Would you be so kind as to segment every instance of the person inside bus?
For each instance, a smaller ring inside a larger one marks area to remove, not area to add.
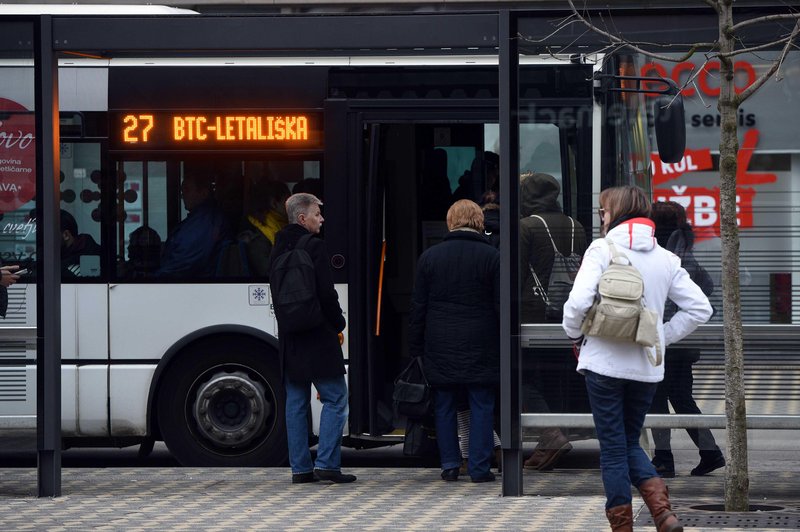
[[[250,191],[248,212],[242,221],[240,230],[237,236],[238,241],[244,242],[251,274],[260,277],[267,277],[269,273],[271,251],[274,245],[276,235],[288,222],[285,203],[291,194],[287,185],[279,181],[266,180],[254,184]]]
[[[219,208],[214,197],[214,181],[212,175],[197,173],[187,173],[184,177],[181,187],[183,202],[188,214],[170,233],[164,246],[159,267],[154,274],[159,277],[209,277],[215,274],[223,242],[231,239],[231,231],[223,213]]]
[[[305,178],[293,185],[292,190],[292,194],[303,193],[311,194],[322,200],[324,199],[323,195],[324,189],[323,191],[322,181],[318,178]]]
[[[351,483],[357,476],[341,472],[341,445],[343,432],[348,414],[348,390],[345,378],[346,372],[339,334],[344,330],[346,323],[331,276],[330,260],[322,238],[311,237],[304,248],[313,260],[318,302],[324,320],[318,325],[308,330],[293,332],[282,332],[280,319],[278,320],[279,338],[279,352],[286,395],[285,412],[290,465],[292,473],[292,483],[299,484],[324,480],[336,483]],[[277,233],[271,260],[273,266],[278,257],[295,248],[301,238],[309,234],[318,235],[324,221],[320,209],[322,203],[315,195],[300,193],[289,197],[285,203],[289,224]],[[322,404],[316,460],[312,461],[309,445],[308,420],[312,383]]]
[[[466,390],[470,411],[468,472],[473,482],[494,481],[496,476],[490,471],[492,455],[495,394],[499,378],[499,286],[500,256],[483,235],[484,226],[483,213],[477,204],[469,200],[458,200],[449,208],[446,219],[449,232],[441,242],[425,250],[419,258],[409,320],[409,343],[411,356],[422,357],[425,373],[433,392],[435,424],[441,464],[441,478],[446,481],[458,481],[461,459],[457,430],[457,403],[460,389]]]
[[[655,236],[658,244],[680,257],[682,267],[688,272],[691,279],[709,296],[714,292],[714,284],[710,275],[697,261],[693,253],[695,236],[691,226],[687,221],[685,208],[675,201],[653,203],[651,218],[655,224]],[[701,411],[693,397],[693,366],[700,358],[700,350],[696,348],[670,347],[664,351],[664,379],[659,385],[650,410],[653,413],[669,413],[668,401],[677,414],[700,414]],[[702,476],[725,466],[725,459],[711,431],[706,428],[686,428],[687,432],[699,451],[700,463],[691,472],[691,476]],[[655,450],[652,462],[661,477],[671,478],[675,476],[675,467],[671,444],[671,429],[652,428]],[[671,301],[667,301],[663,319],[667,321],[677,312],[677,306]]]
[[[64,276],[69,277],[93,275],[99,275],[99,258],[101,250],[100,246],[91,235],[79,232],[76,220],[70,213],[65,210],[61,209],[60,213],[61,247],[61,254],[62,272]],[[98,270],[95,274],[87,265],[91,266],[91,262],[95,262]],[[93,259],[87,259],[83,257],[93,257]]]
[[[422,176],[420,202],[421,215],[423,220],[432,221],[444,220],[448,209],[452,203],[452,195],[447,170],[448,159],[447,152],[440,147],[427,151]]]
[[[125,265],[125,271],[123,275],[129,278],[141,278],[150,276],[156,272],[159,268],[162,242],[158,232],[148,226],[141,226],[130,233],[129,237],[128,254],[128,260]]]
[[[543,173],[530,173],[523,178],[520,188],[520,213],[522,217],[519,226],[519,241],[520,271],[525,274],[520,308],[522,323],[545,323],[545,306],[542,298],[534,294],[531,270],[535,271],[543,286],[547,286],[554,258],[553,244],[565,255],[571,250],[581,256],[587,247],[585,232],[582,225],[565,214],[558,200],[561,190],[560,184],[553,176]],[[536,349],[533,356],[526,357],[524,361],[538,365],[540,361],[547,361],[527,373],[523,384],[526,412],[547,413],[552,411],[547,397],[544,393],[547,365],[565,354],[560,350]],[[558,427],[550,427],[542,430],[533,453],[524,463],[524,468],[531,470],[551,470],[561,457],[573,448],[568,438]]]

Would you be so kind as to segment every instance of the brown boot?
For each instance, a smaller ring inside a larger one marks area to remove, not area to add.
[[[633,532],[633,522],[632,505],[630,504],[613,507],[605,511],[613,532]]]
[[[671,506],[668,494],[668,488],[661,477],[653,477],[641,483],[638,487],[640,493],[654,520],[655,525],[658,532],[681,532],[684,530],[675,513],[671,511]]]
[[[572,446],[566,436],[557,428],[549,428],[544,430],[532,455],[523,464],[524,469],[541,470],[551,469],[562,455],[571,450]]]

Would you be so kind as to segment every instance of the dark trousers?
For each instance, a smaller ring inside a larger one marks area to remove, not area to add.
[[[664,379],[659,385],[650,410],[651,413],[669,413],[668,402],[672,405],[674,412],[680,414],[700,414],[701,412],[693,397],[693,381],[692,358],[681,351],[667,349],[665,355],[665,374]],[[720,452],[713,435],[709,429],[686,428],[686,431],[699,450],[701,457],[707,454],[715,455]],[[659,429],[653,428],[652,432],[655,448],[655,455],[666,460],[672,460],[671,445],[671,429]]]
[[[466,389],[470,411],[470,423],[468,472],[473,479],[488,476],[493,452],[493,439],[494,387],[476,384],[462,386]],[[459,391],[458,387],[444,386],[446,387],[433,387],[434,408],[437,438],[442,470],[460,467],[461,462],[461,454],[458,442],[457,425],[457,406]]]

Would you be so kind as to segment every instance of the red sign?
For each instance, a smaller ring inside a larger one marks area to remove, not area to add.
[[[21,105],[11,100],[0,98],[0,213],[16,210],[29,201],[35,196],[36,173],[35,168],[35,121],[34,114],[26,109]]]
[[[688,172],[709,170],[713,167],[709,148],[697,150],[686,150],[684,157],[679,163],[669,164],[662,162],[657,154],[651,154],[651,160],[654,190],[653,195],[655,201],[674,201],[684,206],[689,221],[693,227],[698,241],[710,239],[720,235],[719,213],[720,197],[719,187],[694,187],[686,185],[684,180],[671,186],[665,184],[682,176]],[[748,170],[752,156],[758,144],[759,134],[758,129],[750,129],[745,134],[737,156],[737,222],[740,228],[750,228],[754,226],[753,213],[753,201],[757,194],[755,186],[775,183],[778,175],[770,173],[755,173]],[[654,188],[660,185],[669,188]]]

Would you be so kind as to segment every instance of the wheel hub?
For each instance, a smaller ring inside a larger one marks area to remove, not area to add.
[[[215,374],[198,389],[193,411],[200,434],[218,446],[227,447],[237,447],[249,443],[265,430],[265,420],[271,415],[272,405],[266,401],[264,385],[250,378],[246,373],[239,371],[229,373],[221,372]]]

